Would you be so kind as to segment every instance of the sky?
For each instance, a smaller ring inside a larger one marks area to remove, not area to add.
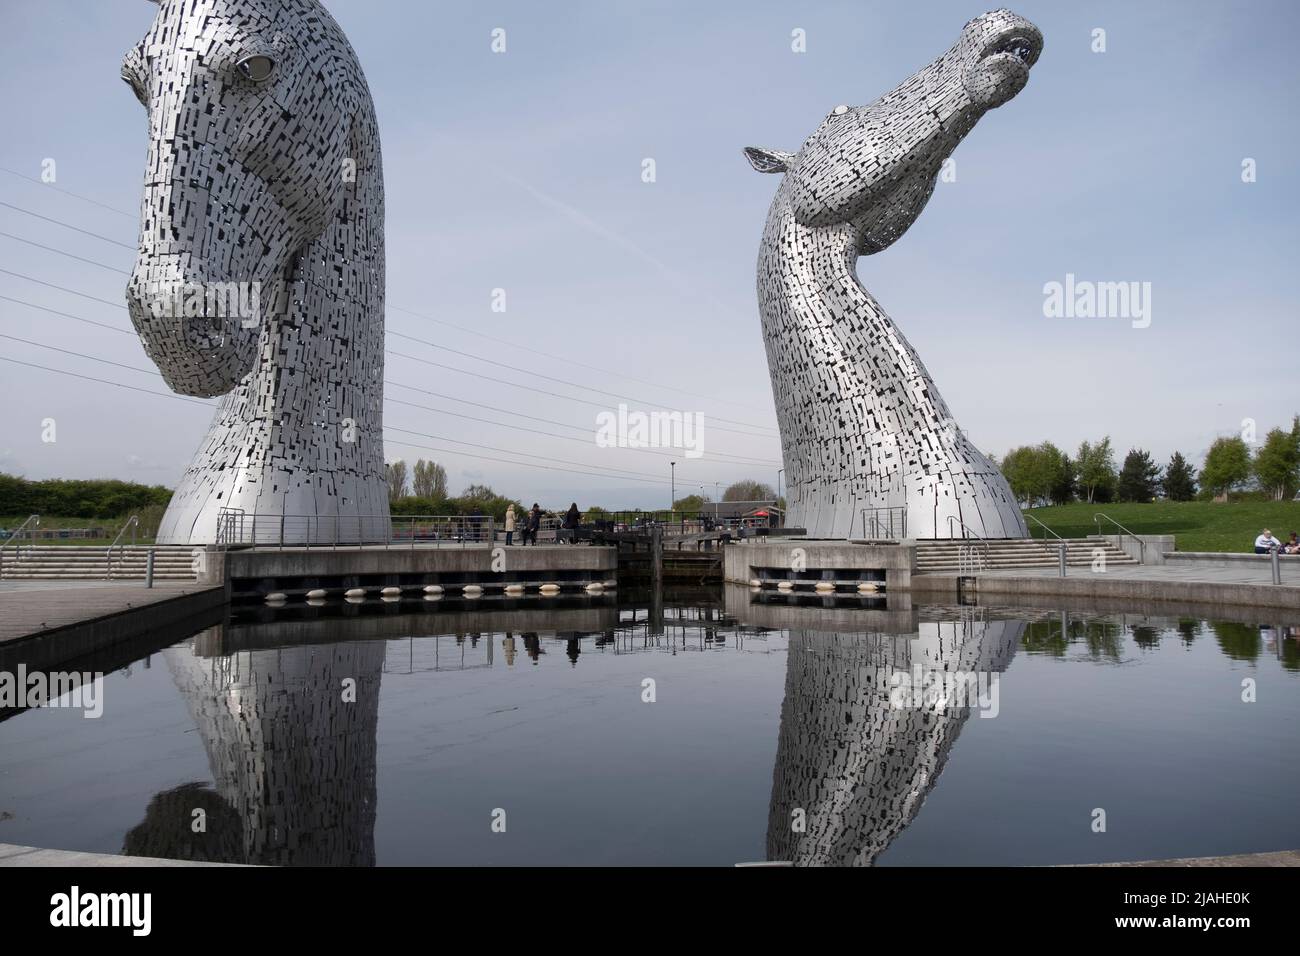
[[[777,484],[780,448],[755,295],[755,255],[778,177],[754,173],[740,151],[748,144],[793,152],[835,105],[870,103],[947,49],[983,2],[520,2],[324,0],[357,51],[377,106],[385,167],[388,309],[387,338],[386,458],[435,459],[447,468],[451,492],[482,482],[511,497],[552,506],[667,507],[671,494],[715,493],[743,477]],[[1213,440],[1254,422],[1259,438],[1300,410],[1295,282],[1300,60],[1294,54],[1300,6],[1292,2],[1020,2],[1011,7],[1040,26],[1046,46],[1023,92],[983,118],[954,154],[955,169],[909,232],[887,251],[858,261],[859,276],[918,351],[961,427],[988,453],[1048,440],[1067,450],[1109,434],[1118,455],[1139,446],[1163,463],[1177,449],[1197,463]],[[147,132],[143,109],[118,77],[122,54],[148,30],[156,8],[143,0],[0,0],[0,259],[0,395],[0,470],[29,477],[109,477],[173,486],[205,433],[212,407],[171,395],[135,337],[68,317],[130,329],[123,292],[134,258]],[[597,446],[597,417],[625,403],[631,412],[676,411],[700,417],[704,454]],[[1044,315],[1046,283],[1076,281],[1150,283],[1150,320]],[[493,30],[505,30],[506,52],[492,52]],[[493,311],[495,289],[505,289],[505,311]],[[1243,161],[1252,160],[1256,180],[1243,183]],[[794,30],[806,36],[805,52],[792,50]]]

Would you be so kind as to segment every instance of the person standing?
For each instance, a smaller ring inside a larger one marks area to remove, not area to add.
[[[505,516],[505,520],[506,546],[512,546],[516,522],[516,517],[513,503],[508,506]]]
[[[538,531],[540,527],[541,513],[539,504],[535,502],[527,517],[527,535],[525,543],[530,543],[536,547]]]
[[[577,507],[576,502],[573,502],[567,512],[563,521],[563,527],[567,532],[566,537],[569,543],[576,543],[577,539],[577,533],[580,522],[581,515]]]

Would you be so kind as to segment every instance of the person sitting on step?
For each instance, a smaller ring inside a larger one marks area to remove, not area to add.
[[[1281,546],[1281,541],[1272,535],[1271,530],[1266,528],[1255,540],[1255,554],[1266,554],[1278,550]]]

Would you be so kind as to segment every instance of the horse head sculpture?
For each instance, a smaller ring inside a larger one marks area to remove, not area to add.
[[[154,25],[126,56],[121,74],[148,112],[150,137],[137,260],[126,293],[131,318],[148,354],[173,390],[190,396],[223,396],[206,438],[188,467],[158,531],[161,543],[210,543],[217,539],[219,517],[245,539],[257,520],[294,542],[387,540],[390,528],[382,442],[384,291],[384,215],[381,153],[373,103],[356,55],[336,22],[317,0],[161,0]]]
[[[1002,9],[969,21],[953,47],[885,96],[863,107],[836,106],[796,153],[750,147],[744,151],[758,172],[785,174],[770,209],[758,260],[758,296],[789,485],[788,524],[825,537],[871,536],[870,515],[885,508],[906,512],[906,535],[913,538],[1024,537],[1028,531],[1004,476],[959,430],[917,354],[856,277],[856,259],[886,249],[910,227],[930,199],[944,161],[986,112],[1003,104],[1021,91],[1042,48],[1042,35],[1031,22]]]

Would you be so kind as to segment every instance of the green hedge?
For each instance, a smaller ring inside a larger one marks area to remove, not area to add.
[[[33,481],[0,472],[0,515],[24,515],[34,514],[95,519],[113,518],[155,506],[161,508],[168,504],[173,491],[162,486],[151,486],[111,479],[87,480],[52,479],[41,481]]]

